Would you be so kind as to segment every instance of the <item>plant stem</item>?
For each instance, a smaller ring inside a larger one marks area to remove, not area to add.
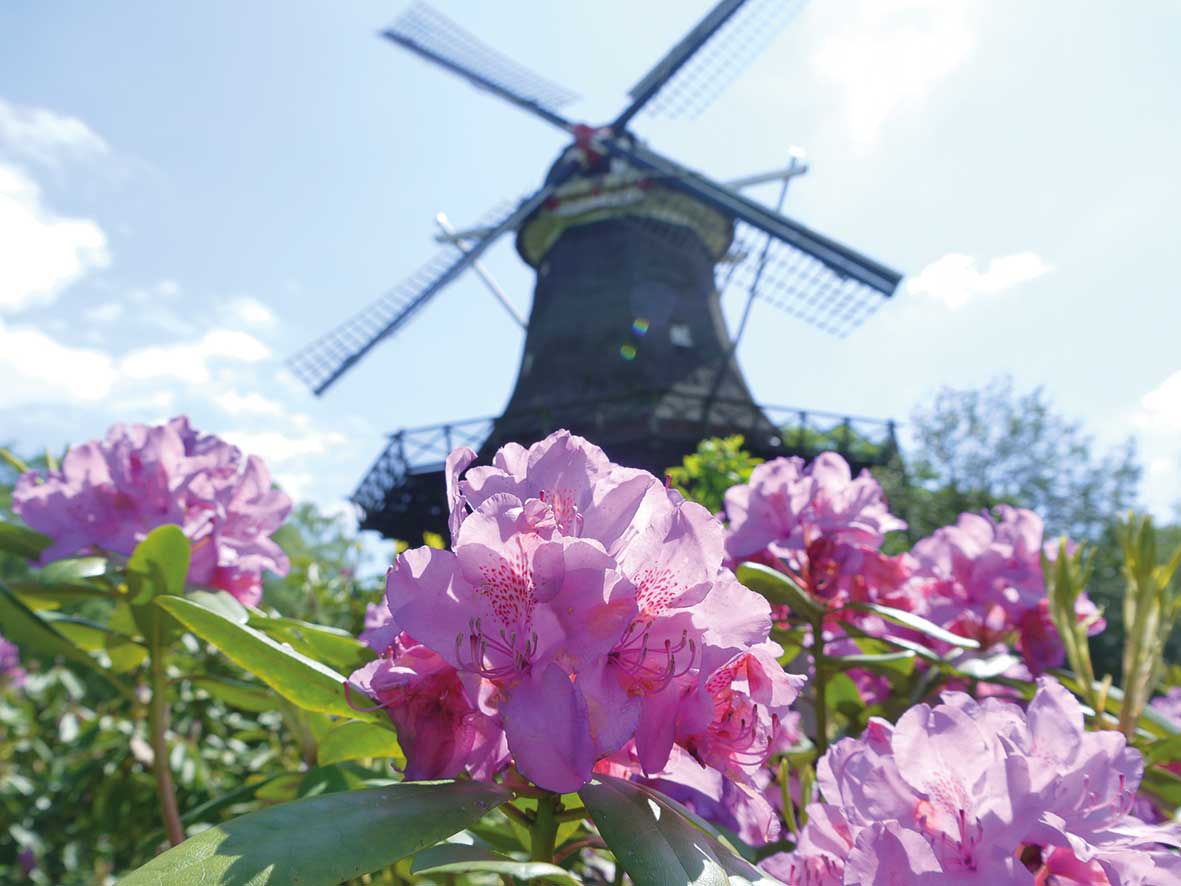
[[[812,624],[815,680],[814,687],[814,708],[816,729],[815,744],[819,755],[823,755],[827,749],[828,716],[826,697],[827,665],[824,653],[823,622],[819,621]]]
[[[153,636],[150,651],[151,695],[149,711],[149,721],[153,754],[153,766],[162,816],[168,840],[173,847],[185,840],[184,830],[180,819],[174,787],[169,766],[169,751],[166,739],[170,716],[168,701],[168,683],[165,666],[165,653],[159,641],[159,628],[157,625]]]
[[[586,808],[580,805],[574,808],[562,810],[556,813],[555,817],[557,821],[563,823],[576,821],[580,821],[586,818],[588,814]]]
[[[560,810],[560,795],[552,794],[539,799],[535,819],[531,828],[531,860],[552,863],[554,855],[558,826],[557,814]]]
[[[497,808],[508,818],[513,820],[526,829],[532,829],[534,819],[530,814],[518,808],[511,803],[507,803]]]

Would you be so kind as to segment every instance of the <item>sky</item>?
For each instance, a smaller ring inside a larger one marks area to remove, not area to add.
[[[96,437],[115,421],[158,421],[179,413],[266,459],[284,488],[329,508],[340,508],[394,429],[497,414],[512,391],[522,334],[470,273],[437,297],[404,333],[384,343],[320,400],[309,395],[283,366],[285,358],[404,278],[434,255],[434,215],[442,209],[460,228],[535,187],[565,142],[560,132],[414,58],[376,35],[403,6],[397,2],[46,3],[16,0],[0,5],[0,440],[28,453]],[[784,166],[792,145],[806,149],[811,171],[792,183],[785,213],[907,274],[896,296],[846,340],[831,338],[759,302],[738,354],[757,401],[903,420],[940,386],[973,387],[1007,372],[1023,390],[1041,384],[1063,413],[1082,420],[1104,446],[1135,435],[1146,468],[1143,501],[1162,514],[1181,498],[1181,303],[1174,278],[1181,158],[1181,3],[1159,0],[1128,4],[947,0],[827,0],[809,5],[697,119],[636,118],[633,130],[660,151],[721,181]],[[530,0],[440,0],[434,5],[492,46],[583,97],[563,111],[593,124],[614,117],[631,86],[712,4],[706,0],[545,4]],[[533,276],[505,240],[487,256],[487,266],[521,311],[528,312]],[[733,323],[743,295],[729,292],[723,301]],[[774,187],[751,195],[773,203]]]

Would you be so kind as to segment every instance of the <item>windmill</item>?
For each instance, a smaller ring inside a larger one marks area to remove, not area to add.
[[[352,497],[363,511],[362,526],[405,539],[445,526],[440,479],[443,457],[455,445],[473,445],[485,459],[508,440],[529,443],[560,426],[595,439],[615,461],[661,472],[710,435],[744,433],[749,450],[764,457],[807,448],[805,431],[818,416],[756,406],[734,356],[754,298],[760,298],[826,331],[843,337],[893,293],[902,275],[780,213],[787,183],[806,168],[796,160],[774,176],[782,181],[779,205],[773,210],[662,155],[636,138],[629,125],[641,113],[692,114],[710,101],[800,6],[803,0],[722,0],[630,90],[628,103],[610,123],[596,127],[574,122],[559,111],[576,96],[506,58],[424,3],[413,4],[382,36],[566,133],[573,139],[552,165],[539,189],[465,230],[443,229],[441,251],[411,277],[291,358],[288,365],[319,396],[380,343],[404,329],[417,313],[504,236],[514,232],[518,255],[536,270],[537,280],[515,389],[499,417],[396,432]],[[741,290],[747,300],[737,334],[731,338],[721,312],[719,290]],[[893,443],[892,425],[819,414],[848,433],[854,427]],[[785,415],[800,436],[784,432]]]

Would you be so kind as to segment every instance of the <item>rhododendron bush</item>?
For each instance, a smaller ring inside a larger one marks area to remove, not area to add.
[[[1095,673],[1088,642],[1106,627],[1103,613],[1088,599],[1089,550],[1046,535],[1037,514],[1013,506],[965,515],[903,551],[889,539],[903,527],[875,479],[832,452],[753,465],[725,447],[726,483],[695,477],[706,507],[649,473],[615,464],[594,444],[562,430],[529,447],[509,444],[483,464],[469,448],[453,451],[443,473],[450,538],[400,550],[352,633],[273,609],[263,594],[263,574],[287,572],[289,559],[277,542],[290,506],[258,460],[178,419],[158,427],[121,427],[16,481],[12,520],[0,522],[0,546],[34,565],[0,592],[0,685],[11,704],[33,703],[58,667],[84,674],[87,705],[126,713],[125,747],[151,781],[134,783],[159,822],[121,862],[125,883],[507,882],[881,884],[1164,884],[1181,882],[1181,714],[1162,651],[1178,612],[1177,561],[1160,557],[1151,522],[1132,518],[1121,528],[1127,630],[1122,685]],[[202,800],[190,790],[180,749],[194,747],[239,783]],[[12,868],[40,878],[36,852]],[[251,748],[262,728],[275,739],[262,756]],[[211,720],[190,714],[203,703],[219,713]],[[81,738],[59,734],[62,755]]]

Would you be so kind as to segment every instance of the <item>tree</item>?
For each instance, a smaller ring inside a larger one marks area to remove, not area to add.
[[[879,478],[887,489],[892,509],[909,522],[912,542],[955,520],[959,513],[1007,503],[1035,510],[1045,522],[1047,538],[1064,534],[1078,541],[1100,541],[1114,518],[1134,506],[1141,473],[1133,439],[1104,452],[1081,424],[1055,410],[1042,387],[1023,393],[1016,390],[1011,378],[1001,376],[979,389],[941,388],[928,406],[920,407],[913,414],[906,472],[885,471]]]

